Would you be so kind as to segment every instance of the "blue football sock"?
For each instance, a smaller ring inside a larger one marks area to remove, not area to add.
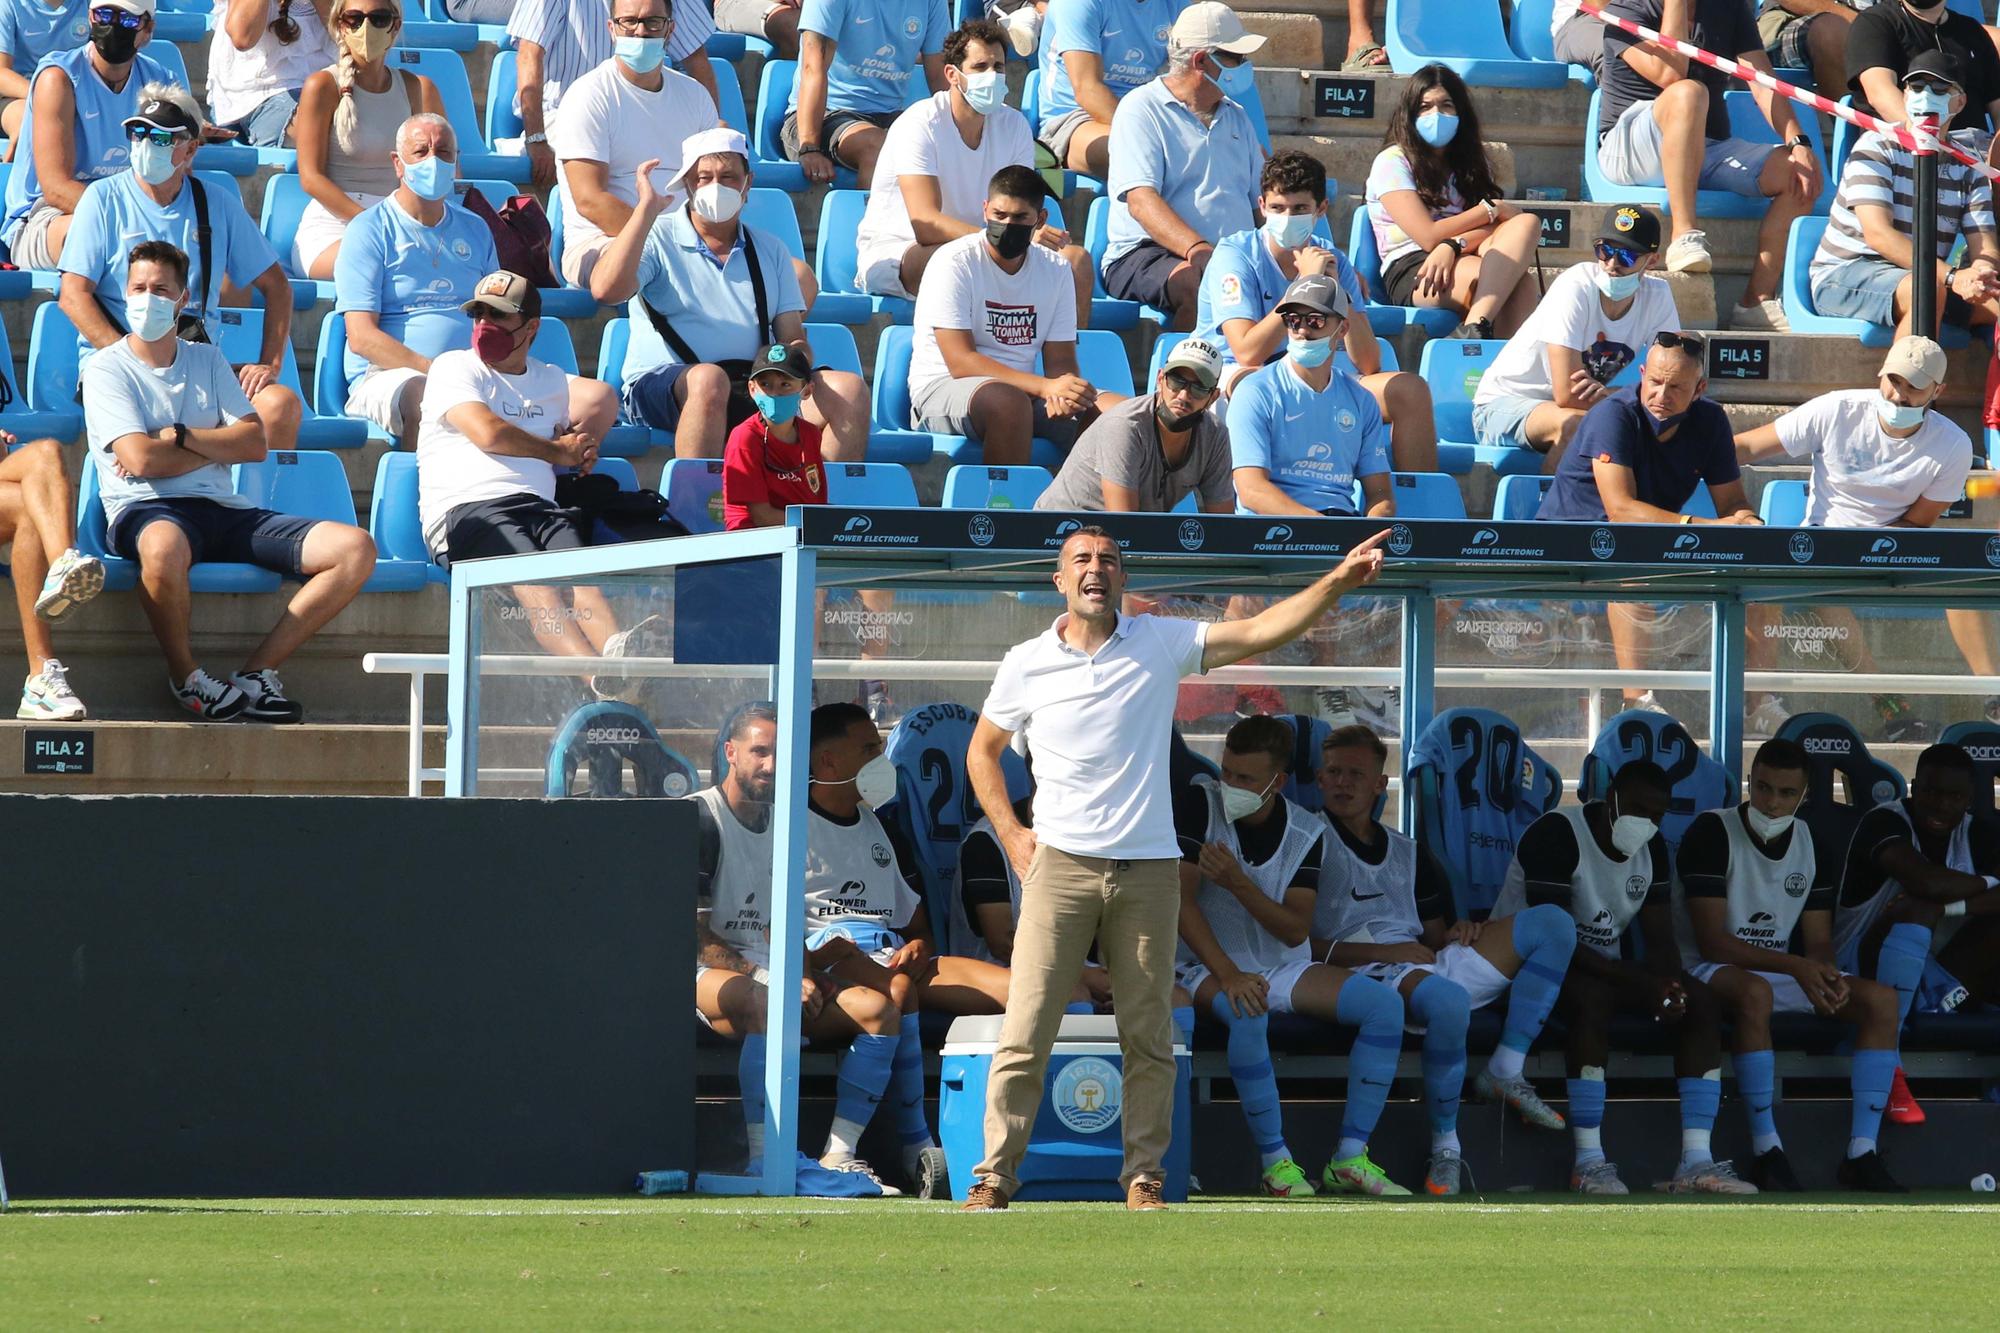
[[[925,1112],[922,1053],[918,1015],[905,1014],[893,1060],[892,1077],[895,1124],[901,1142],[905,1145],[932,1143],[931,1133]]]
[[[1350,1052],[1346,1102],[1337,1157],[1343,1160],[1362,1152],[1378,1121],[1392,1083],[1402,1045],[1403,1001],[1394,987],[1366,977],[1351,976],[1342,983],[1336,1000],[1336,1020],[1359,1028]]]
[[[1856,1051],[1852,1058],[1850,1081],[1852,1093],[1851,1129],[1850,1157],[1874,1150],[1883,1113],[1888,1103],[1893,1077],[1899,1058],[1895,1050],[1865,1049]]]
[[[740,1048],[738,1065],[741,1107],[745,1123],[750,1159],[754,1162],[762,1157],[766,1113],[765,1082],[766,1037],[761,1032],[744,1037]]]
[[[1719,1108],[1721,1087],[1718,1069],[1700,1077],[1677,1079],[1682,1125],[1682,1142],[1681,1169],[1712,1161],[1711,1143],[1713,1126]]]
[[[1230,1077],[1235,1086],[1246,1121],[1265,1167],[1291,1156],[1283,1136],[1278,1087],[1268,1045],[1268,1014],[1248,1018],[1236,1015],[1227,995],[1219,992],[1211,999],[1211,1012],[1229,1028],[1227,1055]]]
[[[1063,1011],[1065,1015],[1090,1015],[1095,1013],[1094,1006],[1088,1002],[1082,1001],[1073,1001],[1065,1006]]]
[[[1466,1037],[1470,1014],[1469,995],[1460,985],[1434,974],[1424,977],[1407,998],[1410,1020],[1426,1026],[1421,1057],[1427,1109],[1431,1119],[1434,1144],[1454,1139],[1466,1069]]]
[[[891,1077],[899,1038],[893,1035],[863,1033],[853,1039],[845,1056],[840,1060],[837,1073],[835,1118],[861,1127],[868,1123],[882,1099]]]
[[[1748,1114],[1754,1152],[1761,1154],[1781,1146],[1774,1119],[1775,1089],[1774,1052],[1769,1049],[1737,1053],[1733,1059],[1733,1067]]]
[[[1605,1084],[1601,1068],[1586,1067],[1583,1077],[1571,1078],[1566,1081],[1568,1101],[1567,1116],[1575,1140],[1577,1165],[1585,1165],[1605,1158],[1601,1142],[1601,1129],[1605,1105]]]
[[[1574,922],[1566,910],[1550,903],[1527,908],[1512,918],[1513,947],[1523,960],[1509,990],[1509,999],[1500,1044],[1489,1061],[1489,1069],[1498,1077],[1511,1079],[1521,1075],[1525,1055],[1543,1028],[1554,1005],[1575,948],[1576,934]]]
[[[1173,1021],[1188,1044],[1192,1046],[1196,1025],[1196,1011],[1192,1005],[1174,1007],[1171,1012]]]
[[[1898,1035],[1905,1023],[1930,954],[1933,934],[1929,928],[1912,923],[1899,923],[1890,928],[1880,946],[1875,979],[1894,988],[1898,998]]]

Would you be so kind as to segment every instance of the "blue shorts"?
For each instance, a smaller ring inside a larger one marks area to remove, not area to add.
[[[1477,443],[1489,447],[1534,448],[1526,434],[1526,423],[1533,411],[1548,400],[1509,395],[1481,404],[1475,403],[1472,412],[1472,422]]]
[[[1161,310],[1172,309],[1167,285],[1173,274],[1187,265],[1187,260],[1154,242],[1147,239],[1107,263],[1101,274],[1106,294],[1115,299],[1137,301]]]
[[[1600,168],[1613,183],[1631,186],[1664,188],[1660,127],[1650,111],[1650,99],[1630,105],[1603,137],[1597,149]],[[1708,141],[1697,183],[1699,188],[1725,191],[1749,198],[1766,198],[1759,179],[1766,159],[1779,145],[1732,138]]]
[[[141,500],[122,509],[107,536],[113,554],[136,562],[141,531],[155,522],[170,522],[186,536],[195,563],[228,562],[253,564],[291,578],[303,579],[302,548],[308,533],[323,520],[249,507],[234,507],[203,498]]]
[[[1854,319],[1885,326],[1895,325],[1894,294],[1909,272],[1880,258],[1861,256],[1809,274],[1809,290],[1814,311],[1823,316]],[[1944,324],[1967,328],[1971,321],[1971,311],[1957,294],[1947,291],[1941,318]]]
[[[676,385],[690,367],[683,364],[671,363],[656,367],[627,382],[622,393],[623,418],[628,422],[664,431],[676,431],[682,405],[675,392]]]
[[[296,92],[282,90],[269,96],[246,116],[221,128],[234,130],[237,134],[236,143],[257,147],[285,147],[285,134],[297,111]]]

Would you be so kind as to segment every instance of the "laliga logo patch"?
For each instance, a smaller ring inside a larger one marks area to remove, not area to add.
[[[1615,536],[1612,531],[1606,528],[1596,528],[1589,538],[1589,548],[1593,557],[1602,560],[1609,559],[1615,552]]]
[[[1808,563],[1813,559],[1814,547],[1811,536],[1804,532],[1799,532],[1792,537],[1789,544],[1789,553],[1794,562],[1802,564]]]
[[[1804,896],[1808,889],[1807,878],[1803,873],[1793,872],[1787,876],[1784,885],[1784,890],[1788,897],[1797,898]]]
[[[995,534],[994,526],[990,518],[983,513],[974,516],[968,523],[968,538],[977,546],[987,546],[994,540]]]
[[[1118,1068],[1098,1057],[1081,1057],[1070,1061],[1056,1078],[1051,1094],[1051,1101],[1061,1123],[1077,1134],[1095,1134],[1106,1130],[1118,1121],[1122,1105],[1122,1081]]]
[[[1620,233],[1626,233],[1632,231],[1638,223],[1640,214],[1636,208],[1627,206],[1620,208],[1614,212],[1612,224],[1614,230]]]
[[[1188,519],[1181,524],[1178,531],[1178,539],[1181,546],[1191,552],[1201,548],[1205,539],[1204,527],[1198,520]]]
[[[1277,542],[1289,542],[1293,535],[1293,530],[1289,525],[1277,524],[1268,528],[1263,539],[1266,543]],[[1995,539],[2000,542],[2000,537]]]
[[[1386,547],[1394,554],[1400,556],[1407,555],[1413,546],[1413,534],[1406,524],[1398,523],[1392,526]]]
[[[1221,281],[1220,292],[1223,304],[1232,305],[1238,303],[1242,296],[1241,278],[1235,274],[1227,274]]]

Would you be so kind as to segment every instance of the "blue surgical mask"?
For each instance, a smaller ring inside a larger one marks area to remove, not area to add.
[[[433,155],[414,162],[405,162],[404,182],[418,197],[433,202],[445,199],[451,195],[455,176],[455,165]]]
[[[1255,79],[1255,70],[1251,60],[1245,59],[1235,66],[1220,65],[1216,85],[1226,96],[1239,101],[1254,89]]]
[[[799,412],[802,395],[796,392],[782,395],[768,395],[753,386],[750,390],[750,396],[758,411],[773,425],[783,425],[789,423]]]
[[[1428,110],[1419,114],[1415,122],[1418,135],[1431,147],[1441,148],[1447,145],[1454,139],[1461,121],[1456,115],[1435,110]]]
[[[143,341],[152,342],[161,338],[174,328],[178,313],[177,304],[173,299],[154,293],[142,293],[127,297],[126,310],[129,329]]]
[[[135,173],[148,184],[156,186],[164,185],[174,174],[177,165],[173,162],[174,147],[157,144],[148,139],[130,144],[130,162]]]
[[[1309,237],[1316,219],[1314,214],[1267,215],[1263,228],[1271,243],[1280,249],[1288,250],[1295,249],[1305,243]]]
[[[1319,367],[1327,362],[1333,354],[1333,344],[1330,336],[1316,339],[1292,339],[1287,342],[1287,356],[1302,367],[1310,369]]]
[[[1665,417],[1655,416],[1650,409],[1642,409],[1652,424],[1656,436],[1662,435],[1678,426],[1689,414],[1685,410]]]
[[[1612,275],[1600,265],[1592,273],[1603,295],[1609,300],[1620,301],[1630,298],[1638,291],[1642,275],[1635,273]]]
[[[1934,116],[1942,123],[1950,120],[1950,96],[1928,89],[1913,89],[1905,95],[1905,107],[1908,120],[1915,121],[1927,116]]]
[[[1005,75],[1002,71],[991,70],[975,72],[962,72],[962,91],[967,104],[976,114],[989,115],[1004,104],[1006,95]]]
[[[659,67],[664,59],[666,48],[665,37],[653,37],[622,35],[614,40],[614,55],[636,73],[647,74]]]
[[[1893,430],[1906,430],[1920,426],[1924,421],[1928,408],[1924,406],[1894,403],[1884,398],[1878,412],[1879,418],[1884,426]]]

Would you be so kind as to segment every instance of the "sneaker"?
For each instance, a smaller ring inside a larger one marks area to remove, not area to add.
[[[883,681],[877,680],[867,680],[862,683],[860,702],[878,728],[887,729],[893,726],[900,714],[889,694]]]
[[[1313,1198],[1316,1193],[1305,1174],[1294,1160],[1287,1158],[1273,1164],[1262,1172],[1261,1191],[1268,1196],[1278,1198]]]
[[[1878,696],[1878,708],[1884,713],[1881,740],[1890,743],[1922,744],[1929,742],[1933,730],[1930,724],[1912,713],[1908,701],[1901,696]]]
[[[978,1180],[970,1187],[961,1210],[968,1212],[999,1211],[1006,1210],[1009,1205],[1008,1197],[993,1184],[984,1180]]]
[[[249,701],[242,689],[232,683],[219,681],[198,666],[180,685],[170,681],[170,688],[181,705],[198,718],[217,722],[233,720],[248,706]]]
[[[1168,1207],[1163,1199],[1163,1187],[1162,1182],[1148,1178],[1137,1178],[1128,1187],[1126,1206],[1129,1211],[1166,1211]]]
[[[1450,1149],[1438,1149],[1432,1156],[1426,1173],[1425,1188],[1430,1195],[1442,1197],[1455,1196],[1461,1192],[1462,1157],[1458,1151]]]
[[[1566,1129],[1566,1120],[1546,1104],[1523,1076],[1502,1081],[1489,1070],[1482,1070],[1474,1081],[1475,1096],[1480,1100],[1512,1107],[1527,1126],[1553,1130]]]
[[[1691,230],[1674,237],[1665,253],[1665,266],[1669,272],[1706,273],[1713,271],[1713,257],[1707,245],[1705,231]]]
[[[1775,1147],[1757,1156],[1750,1165],[1749,1178],[1762,1192],[1804,1192],[1804,1188],[1798,1180],[1782,1147]]]
[[[62,621],[78,607],[94,598],[104,589],[105,571],[102,561],[71,548],[64,551],[50,567],[35,604],[35,615],[53,624]]]
[[[946,1155],[940,1147],[933,1145],[923,1149],[919,1155],[915,1174],[918,1198],[928,1200],[944,1199],[950,1196]]]
[[[1450,336],[1456,339],[1475,340],[1493,340],[1497,337],[1490,319],[1469,319],[1461,323]]]
[[[1618,1175],[1615,1165],[1603,1158],[1587,1164],[1578,1164],[1573,1169],[1570,1183],[1573,1191],[1587,1195],[1614,1196],[1626,1196],[1630,1192]]]
[[[1355,1194],[1377,1197],[1410,1195],[1411,1191],[1394,1183],[1370,1158],[1365,1150],[1354,1157],[1329,1162],[1323,1173],[1322,1185],[1324,1192],[1332,1194]]]
[[[1781,302],[1774,298],[1764,298],[1752,304],[1736,306],[1730,313],[1728,326],[1732,331],[1764,333],[1787,333],[1791,330]]]
[[[46,659],[40,673],[26,678],[16,718],[39,721],[78,721],[87,718],[87,710],[83,702],[73,694],[66,680],[66,669],[57,659]]]
[[[1844,1159],[1837,1169],[1837,1182],[1842,1189],[1856,1191],[1897,1194],[1910,1192],[1908,1187],[1902,1185],[1889,1174],[1878,1152],[1870,1151],[1859,1156]]]
[[[1730,1160],[1702,1162],[1682,1168],[1668,1181],[1655,1183],[1654,1189],[1671,1194],[1704,1193],[1736,1195],[1759,1194],[1758,1187],[1737,1175]]]
[[[1782,696],[1767,693],[1762,702],[1746,716],[1746,730],[1749,738],[1762,740],[1774,737],[1791,715],[1784,705]]]
[[[1313,690],[1317,717],[1335,727],[1353,725],[1356,719],[1356,711],[1351,690],[1341,687],[1318,687]]]
[[[236,673],[230,680],[245,696],[247,703],[241,714],[241,720],[283,724],[296,724],[303,720],[303,706],[284,695],[281,682],[274,667]]]
[[[844,1158],[822,1158],[820,1164],[823,1169],[846,1174],[860,1174],[866,1177],[878,1187],[884,1197],[902,1197],[903,1191],[884,1183],[864,1160],[855,1155]]]
[[[1033,59],[1037,53],[1043,17],[1032,3],[1024,3],[1018,8],[1004,15],[1000,22],[1015,53],[1024,59]]]
[[[1654,692],[1648,689],[1635,700],[1624,704],[1626,711],[1641,711],[1664,715],[1670,715],[1669,711],[1658,701]]]
[[[1893,1077],[1889,1100],[1885,1114],[1890,1123],[1907,1126],[1921,1125],[1927,1121],[1926,1113],[1916,1101],[1907,1083],[1902,1069],[1898,1066]]]
[[[614,659],[630,657],[635,658],[664,656],[668,647],[668,627],[664,618],[657,614],[647,616],[635,625],[611,635],[604,644],[601,656]],[[646,680],[614,669],[605,671],[593,676],[590,683],[593,693],[604,699],[626,699]]]

